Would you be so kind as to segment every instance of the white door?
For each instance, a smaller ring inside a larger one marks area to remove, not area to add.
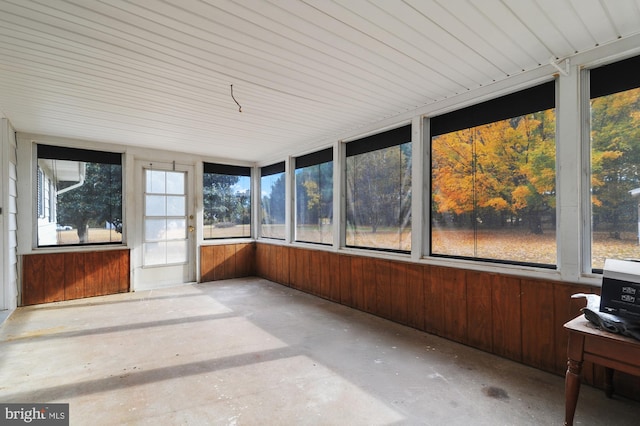
[[[139,225],[136,234],[137,245],[136,266],[134,273],[134,289],[140,289],[160,287],[196,281],[194,216],[191,193],[193,186],[193,167],[169,164],[149,163],[140,162],[137,167],[141,192],[138,205],[136,221]]]

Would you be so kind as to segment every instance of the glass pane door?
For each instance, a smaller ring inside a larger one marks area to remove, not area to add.
[[[188,262],[188,229],[187,210],[186,173],[181,171],[169,171],[145,169],[144,174],[145,184],[143,229],[143,266],[155,266],[183,264]]]

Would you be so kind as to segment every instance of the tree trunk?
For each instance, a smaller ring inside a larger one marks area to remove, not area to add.
[[[88,242],[88,225],[85,221],[77,226],[77,233],[79,238],[79,242],[80,244],[84,244]]]

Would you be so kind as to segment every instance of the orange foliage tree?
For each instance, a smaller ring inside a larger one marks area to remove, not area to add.
[[[432,210],[442,221],[446,217],[464,226],[460,219],[467,218],[474,227],[480,223],[486,226],[502,226],[508,223],[515,224],[526,222],[533,233],[542,233],[542,216],[555,207],[555,118],[553,109],[541,112],[499,121],[434,137],[432,143]]]
[[[619,230],[625,230],[625,225],[631,230],[635,225],[637,212],[636,207],[637,200],[633,200],[629,193],[630,190],[640,187],[640,88],[638,88],[592,99],[591,105],[591,189],[593,209],[593,223],[594,229],[605,226],[614,231],[613,235],[619,235]]]

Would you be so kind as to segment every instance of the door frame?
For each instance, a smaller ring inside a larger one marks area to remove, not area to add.
[[[180,266],[143,266],[144,228],[144,203],[145,185],[144,170],[151,169],[167,171],[179,171],[186,172],[186,181],[185,185],[187,200],[187,227],[192,226],[197,230],[196,219],[195,166],[191,164],[176,164],[176,162],[135,160],[134,167],[134,198],[134,215],[133,219],[134,229],[129,228],[128,236],[133,243],[131,259],[132,265],[132,276],[131,289],[135,291],[195,283],[197,278],[197,232],[187,232],[187,264]],[[182,273],[176,272],[182,267]]]

